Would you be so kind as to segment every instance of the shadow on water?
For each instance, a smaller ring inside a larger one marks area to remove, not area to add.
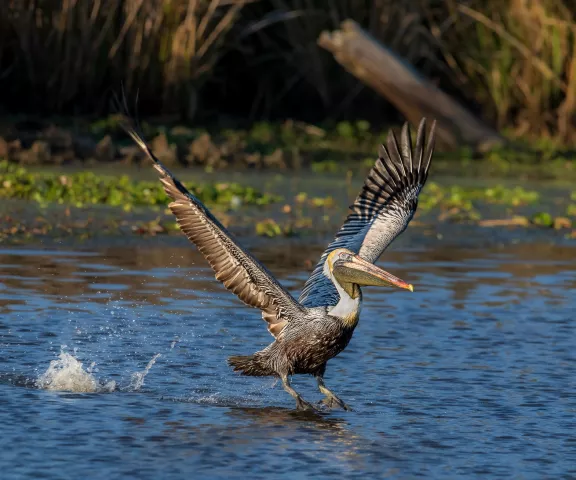
[[[230,410],[227,415],[237,415],[251,419],[256,423],[273,425],[278,423],[283,424],[287,421],[293,420],[299,422],[312,423],[320,428],[326,428],[327,430],[336,429],[340,430],[346,423],[343,418],[335,418],[326,413],[322,413],[311,411],[301,411],[293,409],[288,409],[269,407],[260,408],[252,407],[237,407]]]
[[[296,439],[303,429],[314,430],[316,434],[321,436],[323,441],[328,440],[332,443],[340,445],[347,454],[351,454],[357,449],[368,443],[367,439],[353,432],[354,427],[342,412],[337,411],[320,413],[309,411],[302,411],[270,407],[259,408],[249,407],[238,407],[229,409],[226,415],[236,419],[249,421],[252,432],[259,431],[265,428],[267,433],[274,431],[276,436],[286,439],[291,438]],[[384,456],[397,457],[390,453],[382,450],[380,454]]]
[[[164,442],[171,442],[177,439],[187,445],[201,445],[205,456],[210,457],[210,463],[214,469],[224,468],[228,472],[231,464],[242,465],[239,471],[281,474],[300,471],[304,473],[311,467],[321,468],[324,473],[337,472],[343,467],[352,471],[371,471],[369,463],[377,458],[377,463],[384,464],[389,461],[402,462],[401,447],[402,440],[394,439],[383,442],[376,442],[355,432],[356,427],[338,414],[322,414],[270,407],[231,407],[223,411],[222,423],[208,425],[182,420],[167,423],[161,433]]]

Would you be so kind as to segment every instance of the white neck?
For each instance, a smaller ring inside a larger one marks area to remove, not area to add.
[[[328,313],[343,320],[346,325],[351,326],[355,326],[358,321],[361,308],[362,295],[359,289],[359,294],[356,298],[352,298],[344,289],[336,279],[325,264],[324,273],[334,284],[339,294],[340,298],[339,302],[334,306],[328,309]]]

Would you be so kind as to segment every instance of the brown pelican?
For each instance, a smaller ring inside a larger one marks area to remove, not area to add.
[[[324,384],[324,377],[327,361],[339,354],[348,344],[358,323],[362,300],[361,286],[392,286],[414,291],[411,285],[373,264],[393,240],[406,229],[417,208],[418,196],[426,181],[434,146],[434,122],[427,139],[425,118],[420,123],[414,148],[412,146],[408,124],[404,124],[399,144],[393,132],[389,133],[386,144],[381,146],[378,159],[369,174],[345,222],[323,254],[304,287],[298,301],[282,287],[269,271],[247,251],[237,241],[199,200],[165,168],[133,127],[126,125],[126,131],[153,162],[166,192],[173,202],[169,204],[180,228],[205,257],[215,273],[216,279],[248,305],[260,309],[274,340],[270,345],[250,356],[231,356],[227,363],[244,375],[280,377],[285,390],[294,398],[298,409],[315,409],[292,388],[289,379],[293,374],[310,374],[315,376],[326,406],[350,408]]]

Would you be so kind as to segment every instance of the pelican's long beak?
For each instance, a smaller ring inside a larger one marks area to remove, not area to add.
[[[349,261],[339,261],[334,263],[334,273],[340,281],[341,280],[363,286],[392,286],[413,291],[413,285],[409,284],[380,268],[356,255]]]

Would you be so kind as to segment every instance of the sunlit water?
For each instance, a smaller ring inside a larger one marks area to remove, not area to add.
[[[463,250],[437,241],[419,244],[407,238],[383,258],[382,266],[416,285],[414,293],[366,288],[361,322],[348,349],[330,363],[325,381],[356,411],[320,414],[295,413],[293,400],[271,379],[240,377],[229,369],[225,360],[231,354],[250,354],[272,341],[257,311],[246,307],[216,282],[203,259],[182,241],[157,238],[137,246],[104,248],[83,252],[70,247],[49,250],[3,249],[0,253],[0,478],[174,479],[179,478],[324,478],[337,473],[345,478],[567,478],[576,476],[576,248],[540,242]],[[304,250],[301,244],[268,251],[262,244],[254,251],[295,294],[306,278],[307,262],[316,260],[320,249]],[[294,384],[306,399],[318,401],[321,397],[310,377],[295,377]]]

